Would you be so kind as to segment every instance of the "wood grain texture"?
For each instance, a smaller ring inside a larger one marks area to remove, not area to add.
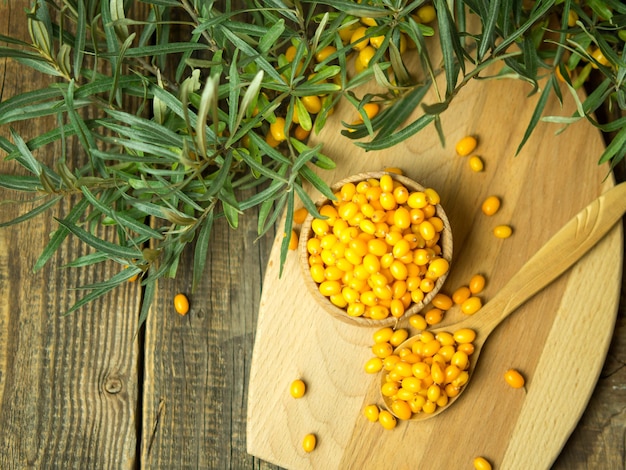
[[[254,459],[245,452],[246,408],[248,379],[264,263],[272,236],[256,240],[257,216],[245,215],[235,233],[223,219],[216,221],[210,246],[205,277],[195,293],[191,293],[191,253],[187,253],[179,268],[177,280],[160,282],[154,305],[150,313],[145,338],[145,375],[143,411],[142,461],[146,468],[249,468]],[[192,300],[190,313],[183,318],[174,313],[172,302],[174,292],[187,293]]]
[[[60,269],[61,264],[91,251],[85,245],[70,237],[44,269],[33,275],[32,267],[51,234],[58,226],[51,216],[64,217],[76,201],[68,199],[46,216],[39,216],[25,224],[0,230],[0,430],[0,469],[42,468],[133,468],[137,462],[136,453],[137,440],[138,344],[135,338],[140,297],[138,286],[129,285],[68,317],[61,315],[83,294],[71,288],[110,277],[119,267],[106,264],[87,269]],[[47,84],[49,80],[12,61],[3,61],[0,65],[0,86],[3,100],[23,91]],[[24,12],[30,1],[0,2],[0,33],[28,38]],[[54,126],[56,121],[43,119],[34,123],[20,123],[13,126],[26,140]],[[26,211],[30,206],[24,203],[2,205],[2,223]],[[60,148],[50,147],[37,154],[51,165],[60,155]],[[16,163],[3,162],[1,172],[19,172]],[[79,149],[69,146],[68,154],[78,160],[84,158]],[[2,191],[2,199],[24,199],[23,195]],[[6,137],[9,126],[3,126],[2,132]]]
[[[112,265],[90,270],[56,270],[56,266],[88,250],[80,243],[70,240],[45,270],[34,275],[30,269],[56,223],[43,215],[27,224],[0,231],[0,469],[47,468],[103,469],[142,468],[276,469],[280,468],[247,453],[246,420],[251,357],[264,278],[272,247],[273,233],[257,241],[253,214],[234,232],[222,220],[215,225],[206,277],[198,292],[191,295],[192,307],[189,315],[183,319],[172,311],[171,299],[178,290],[189,292],[191,253],[186,251],[178,280],[162,282],[144,334],[134,337],[141,294],[132,284],[66,319],[59,316],[78,295],[69,288],[110,275]],[[623,469],[626,456],[626,299],[623,295],[609,352],[586,410],[554,464],[554,469]],[[2,101],[46,80],[9,60],[0,62],[0,90]],[[0,0],[0,34],[27,34],[23,13],[30,0]],[[38,134],[53,123],[37,122],[15,127],[25,136]],[[0,222],[22,212],[27,206],[2,205]],[[8,161],[1,166],[1,171],[20,171]],[[59,217],[68,212],[69,201],[54,213]],[[0,199],[21,197],[1,190]],[[308,328],[307,323],[299,323],[290,333]],[[438,148],[436,143],[426,142],[415,147]],[[277,393],[266,396],[267,403],[276,400]],[[449,135],[450,142],[464,130]],[[593,318],[578,328],[589,328]],[[457,189],[467,195],[471,187]],[[6,136],[9,127],[3,126],[0,130]],[[349,148],[346,144],[328,153]],[[274,393],[280,386],[273,378]],[[626,180],[618,171],[618,181]],[[319,337],[320,345],[329,338]],[[83,158],[76,148],[76,158]]]
[[[360,412],[365,403],[381,403],[374,380],[362,372],[372,337],[365,331],[340,325],[302,293],[297,296],[297,310],[291,297],[302,289],[295,261],[289,261],[282,279],[276,277],[276,247],[271,255],[265,283],[269,291],[262,296],[250,388],[249,420],[249,452],[290,468],[355,467],[444,468],[466,465],[477,454],[485,455],[500,468],[544,468],[552,464],[583,412],[604,361],[616,316],[621,272],[621,231],[616,228],[571,270],[529,302],[495,331],[484,349],[471,385],[452,410],[424,423],[403,423],[391,434],[365,421]],[[326,152],[339,160],[336,172],[324,176],[330,183],[351,174],[392,166],[402,167],[408,176],[439,191],[453,229],[455,259],[447,283],[451,291],[466,282],[474,272],[483,272],[490,281],[483,298],[487,301],[570,217],[613,184],[603,180],[608,169],[595,166],[597,173],[580,173],[577,168],[594,164],[603,146],[598,134],[591,129],[571,128],[557,138],[548,126],[540,126],[519,157],[512,157],[533,109],[523,85],[503,81],[471,84],[444,117],[443,128],[452,143],[467,134],[477,135],[481,142],[478,151],[486,162],[485,173],[472,174],[464,160],[439,146],[434,128],[389,151],[367,153],[351,149],[330,129],[320,136]],[[283,396],[271,403],[260,399],[270,394],[269,378],[286,383],[301,374],[313,385],[304,404]],[[527,393],[510,394],[500,376],[513,364],[529,376]],[[480,203],[491,193],[503,197],[502,210],[490,220],[480,213]],[[298,447],[302,434],[317,431],[320,443],[315,455],[305,455]],[[511,223],[516,234],[502,244],[489,232],[496,223]],[[564,338],[572,339],[572,352],[580,361],[574,368],[563,367],[567,348]],[[266,366],[292,350],[279,372]],[[569,114],[571,102],[562,111],[554,101],[547,112]],[[462,318],[458,311],[450,311],[444,326]],[[336,122],[352,120],[339,108]],[[568,155],[568,165],[560,165],[560,155]]]

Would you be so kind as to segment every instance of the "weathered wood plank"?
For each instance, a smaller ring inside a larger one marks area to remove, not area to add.
[[[0,230],[0,430],[0,468],[132,468],[136,463],[137,375],[138,345],[135,336],[140,293],[138,285],[129,285],[68,317],[61,316],[81,294],[69,289],[79,285],[107,278],[120,267],[107,264],[88,269],[70,270],[58,269],[64,263],[89,251],[84,245],[73,239],[67,241],[45,269],[35,274],[31,273],[33,264],[47,242],[50,233],[59,226],[50,216],[65,217],[74,201],[68,200],[50,214],[39,216],[27,224]],[[0,63],[0,88],[3,100],[29,88],[45,85],[49,80],[12,61]],[[0,33],[28,38],[24,12],[31,0],[12,0],[0,3]],[[38,120],[13,127],[26,138],[32,137],[55,125],[54,120]],[[1,221],[8,220],[28,210],[29,204],[7,204],[2,206]],[[60,148],[48,148],[44,156],[51,164],[60,154]],[[23,200],[25,196],[2,190],[0,198]],[[16,163],[2,163],[1,172],[18,172]],[[69,147],[69,154],[81,158],[78,148]],[[8,125],[0,131],[7,136]]]
[[[148,317],[145,338],[145,363],[143,405],[142,468],[164,468],[257,468],[258,463],[246,451],[246,422],[247,384],[263,274],[274,234],[269,234],[255,242],[257,219],[255,213],[246,213],[241,219],[240,227],[233,231],[222,218],[214,223],[205,277],[195,293],[191,293],[191,250],[187,251],[178,271],[177,279],[160,282],[153,306]],[[173,309],[172,299],[177,292],[185,292],[191,300],[191,312],[182,318]]]

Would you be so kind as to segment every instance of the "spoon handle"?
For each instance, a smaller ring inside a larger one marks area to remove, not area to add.
[[[600,240],[621,218],[626,211],[626,183],[621,183],[604,193],[587,206],[568,222],[539,249],[494,297],[487,305],[492,307],[476,316],[484,332],[490,332],[511,313],[567,270]]]

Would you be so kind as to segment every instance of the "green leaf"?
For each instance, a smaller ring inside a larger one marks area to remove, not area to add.
[[[72,307],[65,312],[63,316],[68,316],[77,310],[99,298],[105,295],[119,285],[110,286],[94,290],[88,294],[82,297],[82,298],[72,305]]]
[[[255,76],[248,86],[241,100],[241,103],[238,111],[236,120],[231,129],[231,133],[235,134],[235,131],[240,125],[249,108],[256,100],[260,91],[264,74],[261,69]]]
[[[462,50],[458,34],[454,26],[454,21],[448,8],[445,0],[434,0],[434,4],[437,12],[437,18],[440,31],[440,42],[442,50],[447,87],[446,94],[448,96],[452,94],[456,86],[461,68],[464,61]]]
[[[141,268],[131,266],[123,269],[119,272],[112,276],[107,280],[95,283],[84,285],[78,286],[73,289],[80,290],[90,290],[97,289],[95,290],[109,289],[117,287],[123,283],[128,281],[138,274],[142,272]]]
[[[62,226],[55,231],[47,245],[35,263],[33,268],[33,272],[39,271],[49,260],[60,246],[70,232],[66,227]],[[79,219],[88,207],[88,203],[85,199],[81,199],[77,204],[75,204],[68,215],[65,220],[69,223],[74,223]]]
[[[162,45],[151,45],[132,48],[128,49],[125,54],[125,57],[135,58],[138,57],[146,57],[148,58],[160,54],[167,55],[208,49],[207,45],[202,43],[182,42],[172,42]],[[110,52],[102,55],[103,57],[112,58],[119,56],[119,51],[114,52]]]
[[[536,126],[540,119],[550,94],[551,87],[551,83],[546,83],[538,101],[524,135],[516,151],[516,156],[520,152],[526,142],[531,135]],[[556,80],[555,75],[551,75],[548,80]]]
[[[12,190],[24,191],[31,192],[39,191],[41,188],[40,178],[29,176],[0,174],[0,187]]]
[[[430,88],[430,81],[425,84],[418,86],[406,96],[393,105],[393,112],[389,111],[385,114],[386,118],[372,143],[388,138],[391,134],[395,133],[400,126],[404,123],[409,116],[418,106]]]
[[[224,214],[231,228],[236,229],[238,228],[239,216],[239,210],[229,203],[222,200],[222,206]]]
[[[77,0],[77,9],[76,30],[74,48],[74,79],[79,80],[82,74],[82,70],[84,58],[84,53],[86,40],[87,22],[85,4],[85,0]]]
[[[142,258],[142,254],[140,250],[122,246],[96,237],[67,219],[65,220],[54,218],[71,233],[88,245],[101,252],[108,254],[113,257],[120,259],[124,259],[129,260]]]
[[[555,0],[548,0],[541,2],[536,2],[531,14],[526,21],[507,37],[502,40],[493,50],[492,55],[496,56],[502,52],[507,50],[511,45],[517,41],[539,20],[554,6]]]
[[[140,235],[150,238],[160,240],[164,238],[160,232],[120,212],[115,212],[112,207],[110,207],[104,204],[86,187],[82,185],[81,190],[92,206],[103,214],[115,221],[116,223],[125,228],[133,231]]]
[[[437,116],[428,114],[422,116],[401,130],[383,139],[375,139],[369,143],[364,143],[358,142],[357,145],[369,151],[374,150],[379,150],[392,147],[414,135],[433,121]]]
[[[141,304],[142,304],[139,316],[137,328],[139,329],[144,324],[147,319],[151,306],[154,300],[156,288],[156,278],[151,280],[147,281],[144,285],[142,300]]]
[[[10,129],[11,135],[20,154],[20,158],[16,159],[27,169],[37,176],[41,176],[42,170],[40,162],[35,158],[23,139],[19,134],[12,129]]]
[[[216,25],[219,29],[234,46],[249,57],[254,59],[261,69],[271,77],[281,84],[284,80],[276,70],[273,65],[268,62],[266,58],[262,56],[251,46],[230,30],[224,24]]]
[[[258,47],[261,53],[267,53],[276,43],[283,33],[285,29],[285,24],[284,19],[279,19],[276,23],[272,25],[259,41]]]
[[[204,272],[207,260],[210,237],[213,224],[214,216],[212,208],[207,214],[202,224],[195,243],[192,280],[192,291],[194,293],[201,280]]]
[[[0,228],[9,226],[19,224],[36,216],[44,212],[59,202],[62,198],[62,196],[57,196],[36,207],[30,211],[7,222],[0,223]]]
[[[336,200],[335,195],[326,182],[325,182],[307,166],[303,166],[300,170],[300,175],[315,187],[322,195],[331,200]]]
[[[280,260],[279,277],[282,276],[282,273],[289,249],[289,244],[292,233],[293,220],[294,204],[294,195],[293,190],[287,194],[287,199],[285,219],[284,228],[285,235],[282,240],[280,250]]]
[[[489,48],[493,43],[493,37],[500,8],[501,0],[492,0],[488,2],[489,4],[489,9],[486,16],[483,20],[485,22],[483,27],[482,36],[477,56],[479,61],[483,58]]]
[[[615,136],[606,148],[601,157],[598,164],[602,164],[611,160],[611,159],[615,159],[614,164],[623,159],[626,151],[626,127],[624,127]]]

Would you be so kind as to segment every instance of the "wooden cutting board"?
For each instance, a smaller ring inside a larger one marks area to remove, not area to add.
[[[363,372],[363,364],[371,357],[372,329],[351,326],[330,317],[313,300],[303,284],[297,252],[291,252],[279,279],[279,250],[282,232],[276,238],[264,280],[249,384],[247,440],[250,454],[287,468],[424,469],[472,468],[473,457],[484,456],[498,469],[549,468],[584,411],[602,367],[616,319],[622,266],[622,231],[620,223],[608,236],[563,276],[531,300],[495,330],[484,349],[471,383],[452,409],[425,423],[400,422],[392,432],[366,420],[361,411],[366,404],[381,403],[375,383],[380,379]],[[432,126],[408,141],[389,150],[365,153],[339,134],[340,123],[354,121],[354,111],[347,106],[340,107],[316,141],[324,141],[324,152],[337,161],[337,170],[319,173],[329,184],[355,173],[398,167],[420,184],[438,189],[454,232],[454,259],[443,292],[451,293],[479,272],[487,277],[487,286],[481,297],[484,303],[572,216],[613,184],[608,167],[596,165],[604,146],[600,134],[586,122],[577,123],[558,136],[556,125],[541,122],[519,156],[514,155],[533,111],[537,98],[526,98],[531,88],[518,80],[474,81],[464,89],[441,119],[448,144],[443,149]],[[470,133],[480,139],[476,152],[485,162],[484,172],[476,173],[469,169],[468,159],[455,155],[454,143]],[[503,372],[513,366],[527,377],[526,389],[512,389],[503,382]],[[480,211],[481,202],[491,194],[502,197],[501,210],[491,218]],[[553,100],[545,108],[548,115],[570,115],[575,109],[572,97],[566,96],[563,108]],[[309,385],[306,396],[297,400],[289,395],[289,383],[299,377]],[[507,240],[496,239],[491,230],[497,224],[511,224],[515,233]],[[316,450],[308,455],[301,448],[302,437],[314,432],[319,440]],[[456,309],[449,311],[442,325],[458,321],[463,315]]]

